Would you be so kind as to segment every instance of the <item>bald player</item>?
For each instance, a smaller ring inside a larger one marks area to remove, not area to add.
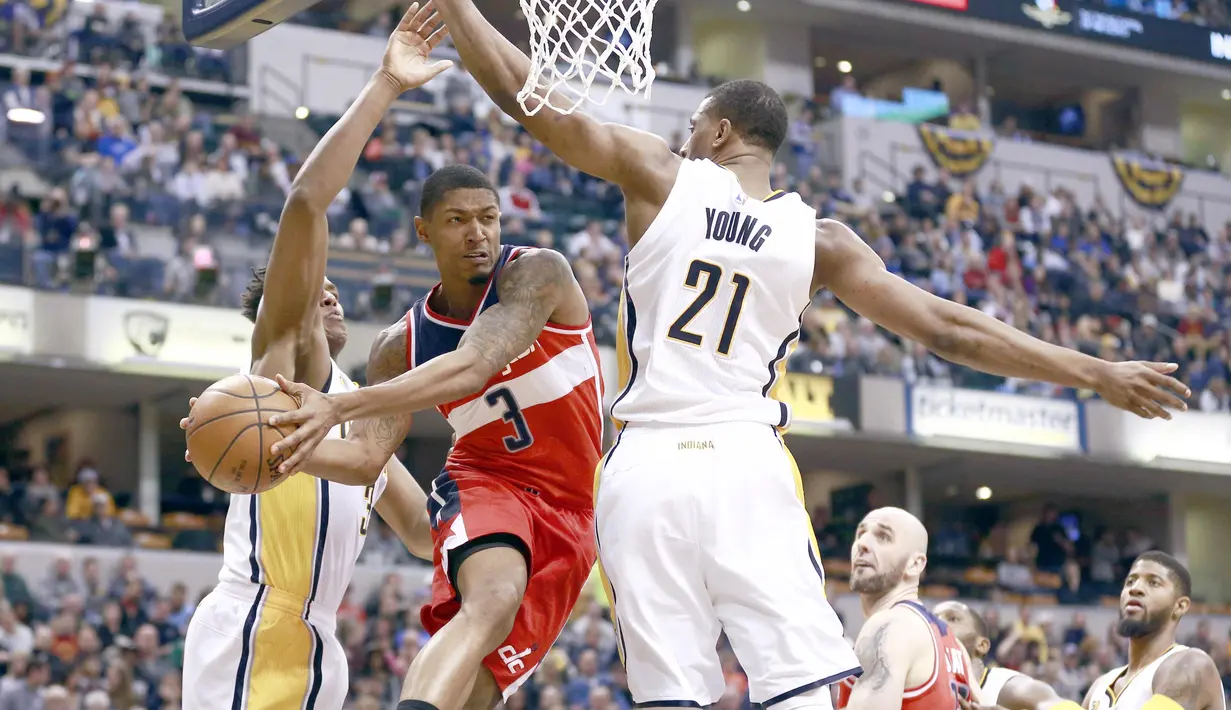
[[[1129,661],[1127,666],[1113,670],[1096,680],[1087,694],[1084,705],[1089,710],[1227,710],[1218,669],[1211,657],[1201,650],[1180,645],[1175,642],[1177,626],[1190,607],[1191,578],[1187,569],[1173,557],[1158,550],[1141,554],[1134,562],[1122,588],[1117,633],[1129,639]]]
[[[864,672],[857,680],[847,679],[840,686],[838,708],[877,710],[954,710],[960,701],[970,698],[971,664],[964,648],[950,628],[920,604],[918,586],[927,563],[928,534],[920,521],[907,511],[892,506],[871,511],[858,526],[852,550],[851,589],[859,594],[866,620],[854,647]]]
[[[987,623],[979,613],[964,603],[956,601],[946,601],[934,607],[934,614],[948,626],[965,648],[971,660],[972,677],[977,683],[975,694],[981,704],[972,707],[999,707],[1005,710],[1079,710],[1080,705],[1062,698],[1049,686],[1019,672],[1005,668],[985,666],[985,659],[990,649],[991,631]]]

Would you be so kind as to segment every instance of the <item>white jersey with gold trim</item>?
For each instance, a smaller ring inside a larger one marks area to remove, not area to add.
[[[656,219],[627,256],[617,351],[621,385],[612,414],[620,422],[671,424],[705,424],[748,421],[782,427],[789,425],[790,408],[772,396],[799,336],[801,315],[810,302],[815,254],[816,212],[796,194],[777,192],[765,198],[746,195],[734,173],[708,160],[684,160],[671,192]]]
[[[331,617],[341,604],[363,545],[372,511],[386,484],[386,475],[383,471],[375,484],[366,488],[333,483],[298,472],[276,488],[259,495],[231,495],[224,533],[223,566],[218,582],[269,586],[303,600],[306,614],[311,610]],[[331,362],[331,373],[326,392],[344,392],[359,389],[335,362]],[[332,429],[326,438],[344,438],[350,423],[344,423]]]
[[[1183,645],[1175,644],[1153,662],[1131,677],[1118,694],[1113,689],[1116,683],[1123,677],[1127,670],[1127,666],[1117,668],[1098,678],[1091,687],[1089,710],[1141,710],[1153,696],[1153,678],[1158,669],[1165,660],[1175,654],[1188,648]],[[1225,696],[1221,707],[1226,710]]]
[[[998,704],[999,694],[1008,681],[1023,674],[1014,670],[998,667],[985,667],[981,678],[977,695],[981,704],[994,706]]]

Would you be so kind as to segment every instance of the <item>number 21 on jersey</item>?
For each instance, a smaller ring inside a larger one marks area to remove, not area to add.
[[[691,262],[683,286],[700,292],[693,301],[670,326],[666,338],[700,348],[704,343],[704,335],[688,330],[691,323],[715,298],[723,278],[722,266],[700,259]],[[716,349],[719,355],[729,356],[751,281],[746,275],[736,272],[730,278],[733,288],[733,292]]]

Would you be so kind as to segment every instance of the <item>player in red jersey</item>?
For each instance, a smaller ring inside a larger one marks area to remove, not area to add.
[[[274,456],[288,455],[281,467],[361,484],[375,475],[408,433],[412,412],[435,406],[446,416],[457,438],[427,502],[433,530],[435,572],[432,601],[422,612],[423,625],[434,636],[413,661],[405,681],[400,708],[485,710],[513,692],[533,671],[560,633],[595,563],[592,487],[602,440],[602,380],[586,301],[565,258],[552,250],[500,247],[498,193],[485,175],[470,166],[453,165],[435,172],[424,184],[417,234],[434,252],[442,280],[396,324],[382,332],[371,352],[369,368],[382,382],[345,395],[326,395],[279,378],[285,390],[300,398],[302,409],[279,416],[273,424],[296,423],[301,428],[274,447]],[[332,425],[349,420],[368,420],[370,425],[352,427],[360,438],[321,441]]]
[[[954,633],[919,602],[918,585],[926,566],[927,532],[919,520],[903,509],[888,507],[871,511],[858,526],[852,552],[851,589],[860,594],[862,608],[867,619],[858,636],[855,649],[864,673],[856,680],[849,678],[840,685],[838,707],[856,710],[957,710],[960,700],[970,699],[970,659]]]

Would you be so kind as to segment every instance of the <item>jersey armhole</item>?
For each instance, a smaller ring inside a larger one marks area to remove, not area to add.
[[[415,364],[414,349],[414,335],[415,327],[414,308],[412,307],[405,316],[406,328],[406,354],[405,358],[407,371],[412,370]]]

